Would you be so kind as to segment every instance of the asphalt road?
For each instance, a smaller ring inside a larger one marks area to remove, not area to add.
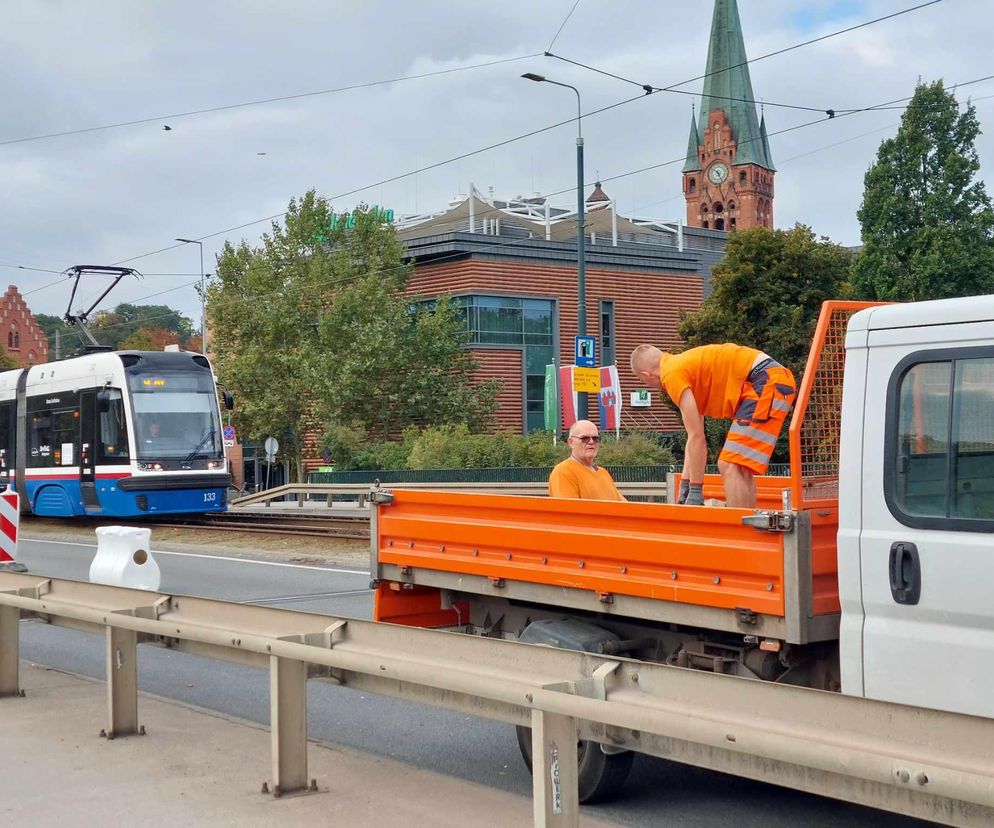
[[[529,797],[532,782],[519,756],[513,730],[504,724],[312,681],[308,688],[309,736],[314,739],[346,745]],[[735,826],[802,825],[817,828],[864,826],[879,828],[912,828],[926,823],[645,756],[637,756],[622,801],[588,808],[595,814],[631,826]],[[162,576],[161,591],[368,619],[373,611],[367,571],[305,566],[175,552],[155,552]],[[265,724],[269,719],[268,672],[155,648],[139,648],[140,689]],[[21,655],[36,663],[103,679],[104,672],[102,637],[27,622],[21,625]],[[35,574],[86,581],[95,546],[21,538],[19,559]]]

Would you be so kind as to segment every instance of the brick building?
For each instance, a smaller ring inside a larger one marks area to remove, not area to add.
[[[410,295],[429,299],[446,294],[461,308],[481,380],[494,377],[503,382],[497,415],[499,426],[519,433],[543,427],[545,367],[551,363],[572,364],[577,322],[576,212],[554,207],[541,197],[502,202],[484,198],[474,189],[469,197],[455,200],[440,213],[399,218],[395,226],[414,268],[408,287]],[[677,328],[681,313],[698,307],[709,288],[710,267],[722,258],[727,233],[652,220],[627,218],[616,213],[614,203],[598,184],[586,202],[586,303],[587,333],[598,337],[599,365],[618,364],[623,400],[622,428],[678,429],[677,415],[655,395],[649,408],[631,408],[627,403],[636,386],[627,366],[631,349],[646,341],[665,347],[678,345]],[[589,409],[595,418],[598,410],[596,395],[589,395]]]
[[[32,365],[48,362],[48,341],[46,336],[16,287],[11,284],[0,299],[0,343],[5,353],[22,366],[26,367]]]
[[[773,228],[774,168],[764,115],[758,119],[736,0],[715,0],[699,120],[692,113],[686,160],[683,170],[683,189],[686,202],[686,221],[689,226],[722,230],[760,226]]]

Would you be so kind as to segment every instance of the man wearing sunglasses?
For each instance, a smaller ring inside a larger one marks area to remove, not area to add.
[[[571,450],[571,456],[557,465],[550,474],[549,483],[549,493],[551,497],[621,501],[625,500],[616,487],[612,477],[606,469],[597,465],[595,461],[600,447],[600,436],[596,425],[588,420],[579,420],[571,426],[567,442]]]

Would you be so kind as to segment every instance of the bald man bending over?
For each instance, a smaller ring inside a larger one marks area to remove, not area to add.
[[[596,425],[588,420],[579,420],[571,426],[567,442],[571,449],[571,456],[557,465],[552,471],[549,478],[549,495],[553,497],[600,500],[626,501],[617,489],[612,477],[606,469],[597,465],[595,461],[600,447],[600,436]]]

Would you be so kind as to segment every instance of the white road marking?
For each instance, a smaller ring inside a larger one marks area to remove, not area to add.
[[[230,557],[199,553],[193,553],[158,550],[153,550],[154,555],[169,555],[181,557],[192,557],[240,563],[311,570],[369,577],[369,570],[359,570],[325,567]],[[96,544],[47,540],[42,538],[33,538],[21,537],[21,541],[59,545],[79,546],[89,548],[96,548]]]

